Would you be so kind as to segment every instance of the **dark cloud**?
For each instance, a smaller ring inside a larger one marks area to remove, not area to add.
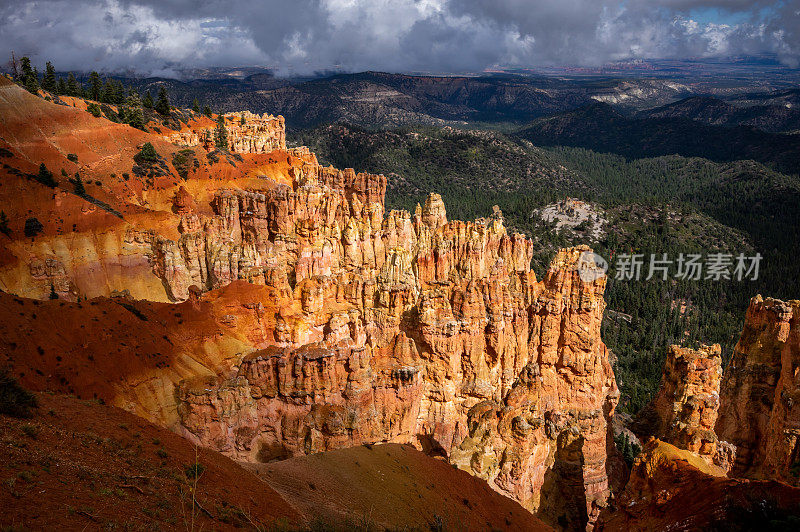
[[[38,63],[51,59],[61,69],[97,69],[170,75],[180,67],[261,65],[289,73],[304,73],[335,68],[354,71],[372,69],[399,71],[475,71],[491,66],[532,66],[548,64],[594,64],[633,58],[695,57],[772,52],[788,65],[797,66],[800,59],[800,8],[797,1],[731,0],[288,0],[5,0],[0,6],[0,44],[3,49],[33,56]]]

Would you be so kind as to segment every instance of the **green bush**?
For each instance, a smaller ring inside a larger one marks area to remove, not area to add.
[[[183,149],[173,155],[172,163],[181,178],[185,180],[188,179],[189,170],[192,163],[197,161],[194,150],[190,149]]]
[[[102,113],[101,109],[97,104],[93,103],[89,103],[87,107],[87,111],[95,117],[100,117]]]
[[[36,408],[38,403],[35,395],[22,387],[17,382],[13,377],[9,376],[4,369],[0,373],[0,414],[16,417],[30,417],[32,414],[31,409]]]
[[[159,157],[158,154],[153,146],[150,142],[146,142],[142,147],[140,151],[133,159],[139,164],[144,164],[153,163],[157,162]]]
[[[36,176],[37,181],[49,187],[54,188],[57,186],[53,173],[48,169],[44,163],[41,163],[39,169],[38,173]]]
[[[31,238],[36,236],[43,231],[43,226],[39,220],[35,217],[31,217],[26,220],[24,228],[24,232],[25,236]]]
[[[198,463],[194,463],[186,467],[185,472],[187,478],[191,480],[198,479],[204,472],[205,468],[202,464]]]
[[[85,186],[79,173],[75,173],[75,178],[70,180],[74,186],[74,190],[76,195],[82,196],[86,195]]]

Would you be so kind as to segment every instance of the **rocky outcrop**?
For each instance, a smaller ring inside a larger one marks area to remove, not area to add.
[[[181,150],[156,132],[100,130],[78,142],[32,134],[29,124],[47,116],[54,129],[80,133],[96,119],[86,112],[63,110],[36,97],[37,114],[1,124],[4,131],[24,131],[37,142],[48,166],[79,171],[66,156],[76,145],[88,193],[97,194],[97,212],[80,213],[85,197],[54,191],[18,174],[1,190],[12,220],[35,213],[45,229],[34,238],[4,240],[2,286],[27,289],[36,283],[34,297],[47,297],[51,287],[71,290],[69,299],[18,317],[25,302],[8,299],[5,355],[27,378],[98,398],[177,428],[196,442],[244,460],[261,461],[372,442],[407,442],[482,479],[548,520],[580,528],[592,522],[608,498],[617,466],[609,429],[618,394],[607,352],[600,338],[605,276],[580,276],[578,267],[589,248],[561,250],[541,280],[530,269],[534,243],[506,230],[500,209],[477,221],[449,221],[443,199],[433,194],[414,212],[384,210],[385,177],[322,167],[306,148],[285,150],[281,119],[234,114],[225,118],[232,152],[250,152],[238,157],[196,157],[188,176],[155,175],[150,184],[132,169],[139,146],[149,141],[163,160],[166,173]],[[10,147],[28,158],[22,170],[35,170],[26,139]],[[124,296],[88,302],[84,299],[114,293]],[[210,130],[214,123],[204,118],[194,121]],[[152,303],[167,297],[177,305]],[[39,328],[18,326],[37,321]]]
[[[776,478],[795,485],[800,481],[800,300],[786,302],[757,296],[750,301],[743,331],[735,348],[733,357],[722,383],[721,398],[722,405],[716,427],[717,434],[737,446],[736,461],[731,474],[755,478]]]
[[[286,149],[285,124],[284,117],[267,114],[259,115],[246,111],[238,113],[226,113],[223,117],[226,129],[230,152],[242,154],[249,153],[267,153],[279,149]],[[215,126],[196,127],[173,133],[163,139],[179,146],[188,147],[202,146],[210,151],[215,149]]]
[[[245,111],[240,113],[228,113],[224,115],[224,119],[228,135],[229,149],[232,153],[267,153],[277,149],[286,149],[285,124],[283,116],[276,116],[268,114],[258,115]]]
[[[698,455],[710,464],[714,464],[726,471],[731,468],[734,451],[733,446],[719,440],[714,430],[720,404],[719,390],[723,372],[721,364],[721,349],[719,345],[703,346],[696,350],[672,345],[667,356],[660,388],[656,396],[637,418],[632,427],[642,440],[652,436],[670,444]]]
[[[656,439],[651,439],[644,447],[633,465],[628,483],[624,490],[616,496],[612,507],[604,511],[598,520],[596,530],[602,531],[641,530],[755,530],[772,527],[792,529],[800,502],[800,490],[774,480],[746,480],[727,478],[721,470],[692,453]]]
[[[179,391],[179,410],[186,435],[198,442],[243,460],[264,461],[366,443],[391,442],[412,444],[482,478],[552,523],[559,519],[581,527],[594,519],[610,494],[609,474],[618,468],[609,429],[618,394],[607,352],[600,338],[605,276],[584,283],[577,268],[588,248],[561,250],[541,282],[529,269],[534,245],[521,235],[508,235],[498,209],[489,219],[448,222],[441,198],[434,194],[414,215],[398,210],[383,216],[384,177],[308,166],[295,174],[294,187],[278,186],[268,192],[224,191],[214,198],[215,217],[203,220],[200,232],[184,233],[179,242],[157,242],[155,268],[178,298],[185,297],[191,284],[211,288],[240,277],[276,288],[276,300],[262,310],[275,341],[272,346],[245,356],[230,375],[184,382]]]
[[[800,502],[800,490],[786,484],[798,485],[798,441],[800,415],[796,406],[800,393],[800,328],[796,325],[800,301],[783,302],[758,296],[751,300],[742,334],[723,378],[719,346],[703,346],[697,350],[672,346],[665,364],[661,386],[655,398],[630,426],[640,437],[649,439],[633,465],[628,483],[597,521],[598,530],[682,530],[729,528],[732,522],[742,529],[762,528],[765,522],[776,524],[794,522]]]
[[[190,286],[195,285],[204,290],[214,289],[239,279],[288,289],[290,280],[295,284],[319,275],[328,276],[358,267],[368,267],[374,275],[384,264],[388,253],[382,237],[385,176],[356,173],[351,170],[339,171],[308,164],[293,171],[295,186],[278,185],[267,191],[249,191],[238,189],[223,189],[216,192],[212,201],[213,216],[196,215],[189,200],[179,190],[172,207],[182,217],[178,228],[182,235],[177,241],[161,237],[152,239],[152,270],[163,282],[172,300],[186,300]]]

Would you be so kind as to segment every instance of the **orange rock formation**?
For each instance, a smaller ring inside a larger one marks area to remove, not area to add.
[[[731,474],[754,478],[775,478],[796,485],[800,484],[800,301],[783,301],[757,296],[750,301],[743,331],[735,348],[733,358],[723,380],[721,395],[722,405],[716,427],[718,435],[737,446],[736,461]]]
[[[280,116],[274,116],[269,114],[259,115],[246,111],[239,113],[226,113],[223,117],[227,133],[229,152],[234,153],[245,154],[268,153],[278,149],[286,149],[285,128],[284,118]],[[202,121],[202,123],[163,137],[168,141],[179,146],[186,147],[202,146],[208,151],[215,149],[215,131],[216,125],[209,125],[208,121]]]
[[[721,408],[719,390],[722,373],[719,345],[703,346],[697,350],[672,346],[665,364],[661,387],[656,397],[634,422],[633,427],[641,437],[650,437],[633,465],[627,485],[601,514],[596,524],[596,530],[641,530],[758,529],[768,522],[774,527],[791,527],[800,506],[800,490],[773,479],[791,480],[775,474],[775,468],[767,472],[760,462],[747,471],[742,464],[752,464],[753,455],[771,450],[772,464],[786,457],[775,452],[769,441],[761,443],[753,439],[755,432],[777,424],[772,414],[764,415],[764,399],[773,397],[775,380],[763,382],[753,377],[763,377],[765,360],[792,360],[777,345],[784,346],[776,333],[782,330],[780,316],[788,314],[783,303],[770,300],[766,303],[758,297],[752,301],[746,324],[731,366],[726,373]],[[746,459],[736,453],[736,467],[731,471],[737,449],[732,444],[720,441],[714,432],[715,420],[718,431],[738,444]],[[726,477],[729,470],[731,476],[745,474],[773,480],[748,480]],[[760,424],[748,427],[745,416],[752,420],[764,417]],[[724,416],[740,415],[735,424]],[[734,363],[750,366],[745,371]],[[760,395],[754,395],[753,389],[760,389]],[[788,426],[784,417],[780,427]],[[786,436],[792,433],[785,430],[781,434]]]
[[[608,499],[618,466],[609,427],[619,392],[600,336],[605,276],[586,283],[578,274],[578,262],[588,248],[561,250],[542,281],[529,269],[534,244],[520,234],[508,234],[498,208],[489,218],[470,222],[448,221],[442,198],[434,194],[414,212],[384,212],[385,177],[321,167],[307,148],[283,149],[282,121],[270,118],[264,127],[281,129],[273,141],[252,140],[261,126],[248,114],[241,130],[227,117],[234,155],[208,157],[197,149],[186,180],[179,179],[172,164],[181,148],[156,135],[93,118],[81,109],[50,104],[13,86],[0,86],[20,107],[0,127],[11,157],[0,199],[12,214],[42,220],[41,233],[24,238],[21,220],[11,222],[11,237],[1,236],[0,286],[10,293],[45,298],[55,286],[63,301],[42,303],[21,299],[7,302],[7,360],[26,383],[101,398],[182,431],[193,440],[243,460],[266,460],[373,442],[409,443],[429,453],[441,455],[548,520],[580,527],[592,522]],[[87,186],[86,196],[75,195],[66,177],[57,176],[58,188],[51,189],[24,175],[34,171],[41,152],[50,168],[81,173]],[[134,155],[143,141],[152,142],[161,158],[155,171],[132,173]],[[37,135],[57,123],[71,130],[67,137],[41,141]],[[130,296],[76,303],[77,297],[119,295],[125,290]],[[27,125],[32,115],[42,122],[38,130]],[[65,157],[74,148],[78,163]]]
[[[722,374],[720,345],[702,346],[697,350],[672,345],[666,359],[660,388],[655,398],[643,411],[633,425],[642,438],[651,436],[696,454],[711,464],[717,465],[725,471],[731,468],[734,451],[733,446],[718,439],[714,429],[720,404],[719,391]]]
[[[653,438],[645,446],[633,465],[629,481],[624,491],[615,499],[613,508],[602,513],[595,530],[602,531],[658,530],[757,530],[769,525],[776,528],[792,529],[800,499],[800,490],[776,481],[755,481],[726,478],[720,469],[708,463],[695,454]]]
[[[624,475],[609,433],[618,393],[608,354],[600,336],[605,276],[579,276],[588,247],[561,250],[540,281],[529,268],[534,244],[521,235],[507,233],[499,208],[487,218],[468,222],[448,220],[443,200],[434,193],[414,213],[384,210],[385,176],[322,167],[307,148],[286,149],[282,117],[226,114],[230,150],[211,151],[214,121],[201,117],[177,133],[145,132],[89,115],[74,98],[63,105],[45,102],[0,77],[0,205],[9,222],[0,236],[0,359],[27,386],[102,399],[183,433],[187,438],[242,460],[259,462],[376,442],[408,443],[486,481],[550,523],[577,529],[599,522],[608,528],[709,524],[684,516],[699,503],[686,494],[690,486],[703,485],[714,494],[758,494],[777,485],[723,478],[733,454],[716,434],[738,447],[733,474],[797,482],[800,384],[800,302],[754,299],[719,400],[720,359],[718,348],[672,349],[649,419],[650,432],[674,444],[651,440],[636,463],[627,489],[615,503],[610,494]],[[154,145],[159,160],[147,164],[134,158],[145,141]],[[53,189],[34,176],[42,161],[54,172]],[[731,507],[713,497],[708,511],[727,516]],[[798,493],[780,483],[781,505]],[[76,177],[81,176],[86,192],[77,193]],[[43,302],[54,291],[60,300]]]

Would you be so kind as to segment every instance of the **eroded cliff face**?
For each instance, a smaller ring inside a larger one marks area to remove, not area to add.
[[[228,143],[228,148],[231,153],[245,154],[268,153],[277,149],[286,149],[284,117],[267,114],[260,115],[245,111],[234,113],[226,113],[223,117],[227,133]],[[167,141],[180,146],[187,147],[203,146],[208,151],[215,149],[215,125],[209,123],[204,125],[199,124],[164,137]]]
[[[750,302],[743,331],[735,348],[733,358],[722,382],[720,415],[716,425],[717,435],[736,445],[737,449],[733,475],[755,478],[775,478],[798,486],[800,475],[800,301],[783,301],[757,296]]]
[[[800,490],[773,479],[793,481],[786,476],[787,450],[790,459],[796,433],[791,411],[775,407],[776,400],[783,400],[791,410],[796,383],[781,380],[787,373],[784,364],[796,369],[796,348],[786,345],[792,338],[792,317],[799,301],[788,304],[756,297],[752,300],[744,330],[737,346],[733,361],[725,373],[722,398],[719,393],[722,376],[720,346],[701,346],[698,350],[672,346],[665,362],[661,386],[655,398],[637,417],[631,427],[646,443],[634,462],[626,488],[616,493],[612,504],[602,512],[596,524],[597,530],[672,530],[727,529],[732,526],[748,530],[763,527],[765,522],[787,523],[796,517],[800,496]],[[715,426],[721,436],[737,444],[720,441],[714,430]],[[730,478],[742,476],[761,477],[757,479]]]
[[[215,380],[186,381],[180,388],[179,411],[187,436],[243,460],[262,461],[367,443],[400,441],[443,456],[554,523],[559,517],[578,527],[592,521],[609,495],[609,473],[617,467],[608,426],[619,396],[606,350],[600,338],[605,278],[582,282],[577,267],[586,248],[562,250],[541,282],[530,270],[532,243],[520,235],[508,235],[498,210],[488,219],[448,222],[441,198],[434,194],[413,214],[394,211],[383,217],[383,176],[327,171],[309,166],[297,174],[295,187],[278,188],[266,195],[237,191],[216,196],[217,216],[198,224],[193,242],[224,233],[232,245],[217,254],[223,267],[208,267],[208,278],[226,282],[229,272],[276,287],[273,328],[274,345],[246,356],[231,374]],[[182,260],[165,260],[164,277],[176,296],[195,279],[183,265],[208,263],[208,251]],[[236,270],[227,268],[232,256],[239,261]],[[240,257],[252,257],[244,269]]]
[[[36,214],[44,231],[29,239],[15,220],[11,238],[1,237],[0,280],[10,293],[42,298],[57,289],[71,322],[37,325],[59,349],[39,351],[33,327],[8,333],[22,353],[7,358],[43,387],[55,379],[68,391],[98,397],[178,429],[195,441],[243,460],[260,461],[371,442],[408,442],[479,477],[551,522],[582,529],[607,501],[618,466],[609,429],[618,394],[607,352],[600,338],[605,276],[583,282],[577,268],[588,248],[562,249],[541,281],[529,270],[534,244],[521,235],[507,233],[499,208],[487,218],[468,222],[448,220],[444,202],[434,193],[414,213],[384,210],[385,176],[322,167],[306,148],[285,149],[282,121],[276,118],[225,117],[233,155],[207,157],[197,148],[184,181],[171,165],[185,148],[166,142],[162,134],[132,130],[130,146],[124,130],[99,128],[88,138],[80,126],[97,120],[83,111],[59,107],[12,87],[23,107],[4,104],[6,109],[27,108],[77,134],[64,139],[34,138],[42,147],[33,153],[27,115],[0,125],[0,129],[23,132],[8,148],[20,169],[35,172],[32,156],[47,151],[49,168],[72,163],[63,155],[80,146],[79,165],[65,167],[84,176],[89,196],[68,193],[66,180],[53,190],[10,170],[4,176],[25,194],[3,187],[0,196],[19,216]],[[140,144],[152,142],[164,173],[146,185],[139,174],[128,175]],[[86,297],[121,295],[88,303],[92,317],[82,318]],[[32,303],[8,299],[15,305],[32,307],[25,323],[35,323]],[[169,139],[192,147],[192,136]],[[83,338],[86,323],[92,326],[91,342]],[[93,358],[110,348],[101,364]]]
[[[643,439],[653,437],[698,455],[710,465],[719,466],[725,473],[731,468],[735,451],[732,445],[719,439],[714,431],[720,405],[719,391],[723,373],[722,368],[721,349],[718,345],[702,346],[698,349],[684,348],[675,345],[671,346],[664,366],[660,388],[652,402],[640,414],[631,427]]]
[[[334,275],[359,276],[357,268],[368,268],[374,273],[381,269],[388,258],[393,260],[392,241],[402,237],[396,231],[409,231],[411,221],[407,214],[400,223],[409,227],[388,228],[387,243],[382,237],[383,217],[383,195],[387,184],[383,175],[357,174],[351,169],[343,171],[321,167],[308,151],[296,153],[305,157],[306,164],[291,168],[289,172],[294,181],[293,186],[274,183],[267,189],[245,190],[234,188],[217,190],[211,202],[214,214],[209,216],[195,212],[185,192],[176,193],[174,210],[180,215],[178,229],[182,236],[175,240],[149,234],[133,236],[151,244],[153,272],[163,281],[172,300],[185,300],[193,284],[204,290],[217,288],[238,279],[291,291],[292,287],[316,276],[330,277]]]

